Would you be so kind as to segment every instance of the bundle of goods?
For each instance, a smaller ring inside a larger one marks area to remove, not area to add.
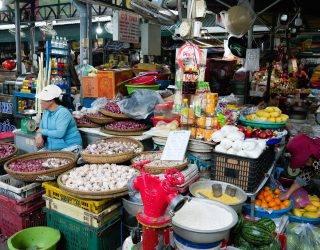
[[[143,145],[139,141],[129,138],[113,137],[111,138],[106,138],[98,140],[95,143],[88,145],[86,149],[81,152],[82,157],[86,162],[93,163],[121,163],[129,160],[133,158],[137,153],[141,153],[143,150]]]
[[[77,197],[84,198],[97,199],[112,198],[120,196],[127,194],[127,186],[128,182],[132,176],[136,174],[135,170],[127,166],[118,165],[112,164],[105,164],[101,165],[93,164],[87,164],[83,166],[69,171],[59,176],[57,181],[60,188],[66,192]]]
[[[282,250],[282,243],[280,240],[280,235],[276,235],[276,225],[272,219],[268,218],[264,218],[257,221],[256,222],[252,221],[246,221],[243,216],[239,216],[238,222],[231,232],[233,239],[234,244],[233,245],[241,249],[263,249]]]
[[[9,237],[15,233],[23,229],[30,227],[36,226],[45,225],[45,215],[42,210],[44,204],[42,197],[43,192],[41,188],[41,184],[35,183],[26,183],[15,179],[8,175],[2,175],[0,178],[0,228],[1,232],[4,236]]]
[[[4,168],[7,173],[15,178],[19,180],[32,182],[33,181],[41,181],[52,180],[56,178],[60,174],[76,166],[76,155],[71,152],[53,151],[49,151],[47,152],[42,152],[26,154],[21,156],[15,157],[5,163]]]
[[[17,148],[13,145],[8,143],[1,143],[0,146],[0,163],[2,163],[9,159],[9,158],[14,156],[17,152]]]
[[[259,192],[257,196],[258,198],[255,203],[256,207],[255,208],[255,215],[258,217],[263,218],[267,217],[272,218],[277,218],[289,212],[293,207],[293,201],[291,200],[286,200],[282,201],[279,199],[280,189],[277,188],[273,190],[272,190],[267,185],[264,189]],[[244,206],[244,210],[246,214],[250,214],[251,206],[248,204]]]
[[[131,120],[125,120],[123,121],[119,121],[108,124],[103,128],[102,127],[101,131],[109,134],[120,135],[140,135],[149,127],[143,123],[137,121]]]
[[[272,107],[270,106],[263,110],[259,110],[254,114],[250,114],[240,118],[239,121],[244,125],[254,127],[274,129],[280,128],[285,126],[289,118],[289,116],[285,114],[282,114],[282,111],[277,107]]]
[[[104,108],[99,109],[99,112],[109,117],[111,117],[121,119],[126,119],[129,117],[123,113],[120,109],[119,105],[115,102],[108,102],[105,106]]]
[[[175,168],[181,171],[187,167],[187,160],[183,161],[162,161],[161,158],[162,152],[156,151],[151,151],[149,152],[143,152],[131,160],[132,165],[133,164],[142,163],[146,163],[144,166],[145,171],[153,174],[157,174],[164,173],[166,169],[171,168]]]

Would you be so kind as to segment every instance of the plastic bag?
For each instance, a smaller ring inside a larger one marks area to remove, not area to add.
[[[162,103],[163,101],[162,97],[161,96],[158,92],[151,90],[144,89],[142,90],[138,90],[134,91],[132,95],[128,98],[122,100],[117,103],[119,105],[120,109],[123,113],[127,115],[131,118],[139,120],[141,119],[145,119],[153,112],[156,105]]]
[[[308,192],[302,188],[296,190],[291,196],[294,201],[294,207],[297,208],[302,208],[306,207],[306,206],[311,204],[310,200],[308,196]]]
[[[91,105],[92,108],[103,108],[109,101],[107,98],[103,97],[104,98],[99,98],[92,102]]]
[[[230,7],[228,11],[221,11],[220,14],[221,17],[227,32],[234,36],[238,37],[242,37],[243,35],[247,33],[247,32],[253,24],[256,18],[256,15],[251,6],[248,0],[239,0],[237,5]]]
[[[286,237],[287,237],[286,245],[286,249],[289,250],[308,250],[316,250],[320,249],[320,230],[319,228],[309,224],[307,224],[301,223],[303,224],[295,223],[290,223],[287,227]]]

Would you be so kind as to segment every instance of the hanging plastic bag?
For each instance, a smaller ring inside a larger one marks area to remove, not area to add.
[[[151,90],[144,89],[142,90],[138,90],[134,91],[132,95],[128,98],[122,100],[117,103],[119,106],[121,111],[125,114],[131,118],[139,120],[141,119],[145,119],[153,112],[156,105],[162,103],[163,101],[162,97],[161,96],[158,92]]]
[[[309,224],[307,224],[301,223],[303,224],[295,223],[290,223],[287,228],[286,237],[287,237],[286,244],[286,249],[289,250],[295,250],[299,249],[304,250],[316,250],[320,249],[320,230],[319,228]]]
[[[99,98],[92,102],[91,104],[91,108],[102,108],[110,101],[107,98],[103,97],[104,98]]]
[[[228,11],[221,11],[220,14],[221,17],[227,32],[234,36],[238,37],[242,37],[243,35],[247,33],[247,32],[253,24],[256,18],[256,15],[251,6],[248,0],[239,0],[237,5],[230,7]]]

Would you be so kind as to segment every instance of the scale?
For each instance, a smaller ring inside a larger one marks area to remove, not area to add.
[[[32,119],[32,117],[37,115],[37,111],[32,109],[27,109],[19,113],[22,114],[24,116],[22,120],[21,121],[21,131],[25,133],[33,133],[36,129],[36,121]]]

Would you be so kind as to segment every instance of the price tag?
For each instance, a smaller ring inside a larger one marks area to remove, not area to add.
[[[170,132],[163,151],[161,158],[161,160],[174,161],[182,161],[185,159],[185,155],[186,151],[189,141],[191,133],[191,131],[185,130],[181,130],[179,131],[174,131]]]

